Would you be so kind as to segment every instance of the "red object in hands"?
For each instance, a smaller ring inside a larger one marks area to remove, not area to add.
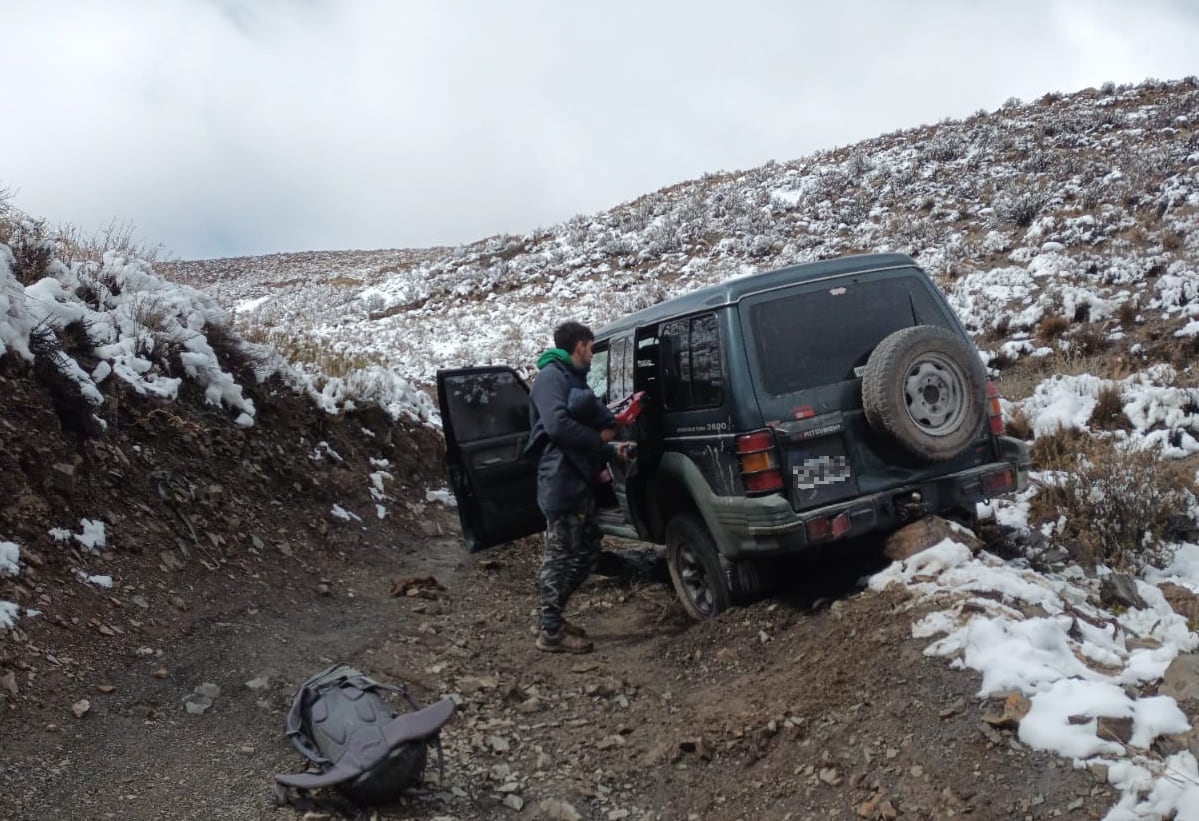
[[[632,424],[637,418],[642,410],[642,402],[645,395],[645,391],[638,391],[631,396],[627,404],[619,413],[615,414],[615,418],[618,425],[626,427]]]

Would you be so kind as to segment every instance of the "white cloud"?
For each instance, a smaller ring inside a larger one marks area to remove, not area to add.
[[[464,242],[502,231],[520,231],[605,207],[706,171],[753,166],[1000,104],[1011,95],[1031,99],[1047,91],[1199,73],[1192,44],[1199,35],[1199,18],[1182,3],[1061,0],[1052,3],[860,2],[829,8],[763,0],[731,6],[682,2],[581,4],[538,2],[238,2],[234,0],[128,0],[106,4],[61,0],[54,3],[5,4],[0,67],[6,77],[4,126],[0,130],[0,183],[18,190],[16,204],[36,214],[96,229],[114,217],[136,223],[142,238],[185,257],[324,248],[399,247]]]

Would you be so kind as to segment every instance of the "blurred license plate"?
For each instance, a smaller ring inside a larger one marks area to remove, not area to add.
[[[805,459],[799,464],[793,466],[792,471],[795,478],[795,485],[797,490],[811,490],[824,485],[830,485],[847,481],[852,477],[847,457],[825,455]]]

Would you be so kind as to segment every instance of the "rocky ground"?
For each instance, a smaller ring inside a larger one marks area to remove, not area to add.
[[[597,641],[593,656],[544,655],[532,647],[537,540],[472,557],[460,547],[454,511],[424,499],[427,488],[442,486],[440,441],[428,430],[400,428],[370,409],[332,420],[280,386],[257,388],[258,424],[244,431],[191,396],[161,407],[111,387],[101,436],[71,430],[69,407],[56,406],[52,390],[10,365],[0,381],[0,516],[4,537],[22,544],[22,575],[0,581],[0,597],[43,612],[0,634],[0,819],[315,819],[325,812],[276,807],[270,790],[274,774],[303,768],[284,736],[282,722],[296,684],[335,660],[346,661],[427,701],[452,693],[462,707],[444,733],[445,770],[399,806],[366,814],[377,818],[944,818],[1100,818],[1115,799],[1100,773],[1072,770],[1065,761],[1023,747],[1011,731],[980,720],[996,706],[973,698],[977,678],[924,655],[900,593],[864,593],[855,581],[878,564],[876,545],[822,556],[793,569],[788,593],[699,625],[688,623],[660,576],[598,576],[577,595],[575,616]],[[50,527],[76,528],[81,518],[104,520],[108,544],[97,553],[53,541]],[[369,475],[388,459],[387,518],[374,517]],[[111,590],[80,581],[77,571],[113,577]],[[363,516],[360,523],[331,515],[334,503]]]

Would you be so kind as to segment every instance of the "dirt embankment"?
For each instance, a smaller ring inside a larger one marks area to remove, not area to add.
[[[981,722],[975,678],[924,657],[894,594],[855,593],[854,570],[865,566],[835,554],[795,569],[796,592],[695,626],[684,618],[669,588],[657,580],[597,577],[576,596],[576,615],[598,642],[592,657],[538,654],[532,642],[537,540],[473,558],[461,551],[453,511],[424,502],[425,489],[442,483],[440,439],[427,429],[399,427],[371,409],[331,419],[280,385],[254,389],[258,423],[245,431],[193,395],[163,406],[110,387],[102,435],[72,430],[69,413],[31,373],[10,367],[0,372],[0,536],[22,546],[22,574],[0,582],[0,598],[40,611],[0,637],[0,819],[288,819],[303,814],[273,806],[269,789],[273,774],[302,767],[282,735],[283,717],[296,683],[337,659],[393,682],[405,682],[422,701],[453,692],[462,705],[445,734],[446,774],[379,818],[927,818],[969,814],[978,818],[1099,818],[1113,800],[1109,787]],[[82,534],[81,520],[103,521],[107,544],[97,552],[49,535],[55,527]],[[201,716],[185,708],[196,687],[211,684],[217,693]],[[385,471],[386,518],[377,519],[370,474]],[[433,575],[442,587],[411,585],[395,594],[394,579]],[[111,575],[111,590],[78,578]],[[334,504],[362,518],[346,521],[332,514]]]

